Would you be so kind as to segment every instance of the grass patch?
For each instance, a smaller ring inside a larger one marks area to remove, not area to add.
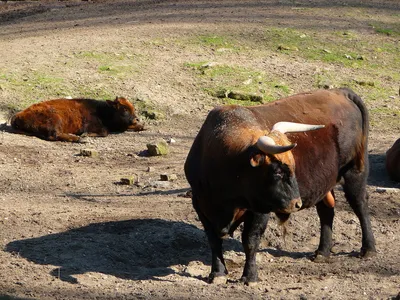
[[[56,77],[49,74],[42,73],[37,71],[34,71],[30,73],[22,75],[18,73],[6,73],[0,74],[0,84],[2,89],[14,91],[20,95],[20,101],[16,104],[14,108],[21,109],[26,107],[40,100],[47,99],[50,95],[59,97],[68,96],[66,92],[67,88],[63,78]]]
[[[214,35],[201,35],[199,36],[198,37],[198,43],[204,46],[219,48],[235,48],[235,46],[233,42],[229,39],[226,37]]]
[[[105,74],[110,75],[121,77],[125,76],[127,74],[131,74],[137,71],[135,67],[128,65],[102,65],[98,68],[100,72]]]
[[[385,23],[379,22],[375,22],[370,24],[376,33],[385,35],[390,36],[400,36],[400,22],[395,23],[391,24],[390,25]]]
[[[141,63],[141,55],[125,53],[125,52],[117,53],[119,52],[108,52],[86,51],[82,51],[73,54],[76,58],[88,61],[88,60],[94,62],[98,64],[97,71],[102,75],[110,75],[118,77],[120,79],[131,75],[136,72],[139,72],[142,66]]]
[[[346,66],[354,67],[358,67],[364,64],[365,53],[363,48],[355,46],[354,40],[357,36],[351,32],[336,32],[329,36],[325,36],[316,32],[300,31],[289,28],[269,28],[265,31],[264,40],[267,47],[274,51],[293,56],[299,56],[309,60],[319,61],[327,63],[339,63]]]
[[[199,35],[184,42],[185,45],[190,44],[204,48],[210,49],[214,51],[218,54],[237,52],[241,51],[243,48],[239,40],[232,37],[227,37],[219,35]]]
[[[264,72],[243,67],[200,62],[186,63],[185,66],[193,70],[201,80],[201,85],[204,91],[213,96],[222,99],[224,103],[232,104],[237,103],[248,105],[258,104],[261,102],[267,102],[286,95],[290,94],[290,88],[286,84],[273,79]],[[235,94],[237,96],[230,96]]]

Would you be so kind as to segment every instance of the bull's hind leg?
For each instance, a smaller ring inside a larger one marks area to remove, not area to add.
[[[332,245],[332,228],[334,216],[334,208],[327,205],[325,199],[321,200],[323,201],[318,202],[316,206],[318,215],[320,220],[320,239],[319,246],[315,254],[314,262],[326,262],[329,258]],[[334,193],[332,189],[331,194],[334,199]]]
[[[242,241],[246,258],[243,274],[241,279],[245,284],[249,284],[254,283],[258,280],[256,260],[256,256],[259,246],[261,238],[265,231],[269,218],[269,214],[264,214],[247,211],[245,216],[243,233],[242,234]]]
[[[361,172],[351,169],[345,173],[343,177],[345,181],[343,185],[345,196],[348,202],[355,213],[359,219],[362,231],[362,245],[360,255],[363,257],[373,256],[376,252],[375,245],[375,241],[372,230],[369,213],[368,205],[367,201],[368,197],[366,189],[367,172]]]

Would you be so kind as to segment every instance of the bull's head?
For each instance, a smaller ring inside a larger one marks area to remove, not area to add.
[[[117,97],[114,101],[107,100],[107,103],[113,108],[114,112],[113,119],[113,123],[118,131],[132,130],[133,131],[141,131],[145,128],[137,116],[133,104],[126,99],[122,97]]]
[[[260,168],[261,172],[263,194],[268,195],[268,202],[266,210],[270,209],[284,213],[291,213],[300,210],[302,206],[299,190],[295,174],[295,161],[291,150],[297,145],[290,142],[286,136],[286,133],[304,132],[319,129],[324,127],[324,125],[312,125],[288,122],[278,122],[273,127],[269,134],[259,137],[255,146],[258,150],[250,157],[250,162],[251,166]],[[253,203],[253,206],[260,206],[258,210],[262,211],[264,205],[260,203]]]

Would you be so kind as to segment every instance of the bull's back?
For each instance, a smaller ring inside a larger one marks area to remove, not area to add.
[[[16,114],[11,120],[11,126],[16,129],[30,133],[40,133],[44,135],[51,134],[57,132],[77,134],[82,132],[85,120],[89,120],[95,112],[95,108],[93,104],[85,99],[55,99],[35,104]]]

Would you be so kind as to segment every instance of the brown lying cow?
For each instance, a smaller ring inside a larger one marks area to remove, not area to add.
[[[58,99],[46,101],[33,105],[22,111],[14,115],[11,120],[11,125],[17,132],[36,136],[43,139],[51,141],[64,141],[77,142],[81,141],[80,135],[85,134],[89,136],[106,136],[111,132],[122,132],[128,130],[138,131],[143,130],[143,126],[136,116],[134,107],[127,99],[118,96],[114,101],[109,100],[103,101],[88,99]]]
[[[192,199],[193,205],[204,227],[212,252],[212,264],[209,282],[226,281],[227,270],[224,261],[222,247],[222,237],[233,232],[240,223],[244,222],[242,241],[246,258],[242,279],[247,284],[257,281],[256,254],[260,240],[266,228],[270,212],[276,212],[283,222],[287,220],[291,212],[316,205],[321,225],[320,243],[316,253],[316,258],[321,259],[329,257],[332,244],[332,226],[334,215],[334,200],[333,189],[340,179],[344,179],[343,188],[347,200],[360,221],[362,232],[362,242],[361,255],[365,256],[375,254],[375,244],[367,205],[366,182],[368,174],[368,160],[367,145],[369,128],[367,111],[360,97],[348,89],[332,89],[299,94],[264,105],[246,107],[233,105],[218,107],[210,112],[194,141],[185,163],[185,173],[192,190]],[[304,124],[320,124],[324,126],[312,126]],[[321,127],[319,130],[303,132]]]
[[[400,182],[400,139],[398,139],[393,145],[386,153],[386,169],[389,175],[392,180]]]

